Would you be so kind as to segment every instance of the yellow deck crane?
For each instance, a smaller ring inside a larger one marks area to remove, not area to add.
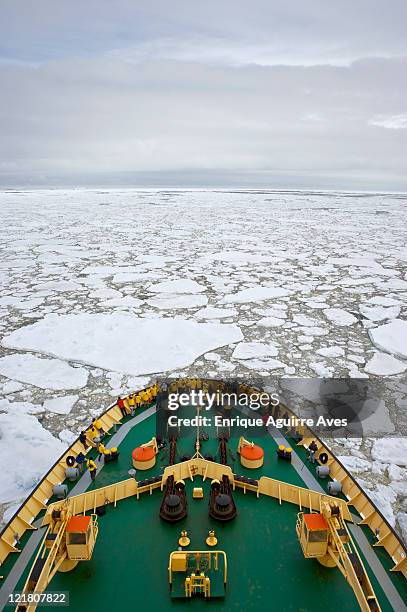
[[[342,517],[340,506],[331,504],[322,499],[320,513],[299,513],[297,518],[296,531],[305,558],[315,558],[323,565],[327,567],[338,567],[345,578],[352,588],[360,607],[363,612],[382,611],[360,556],[350,534],[345,522]]]
[[[72,570],[81,561],[91,559],[98,533],[97,514],[74,516],[70,514],[68,501],[58,510],[54,510],[51,515],[51,520],[30,571],[22,592],[21,602],[16,608],[16,612],[33,612],[41,601],[40,595],[45,591],[57,571],[66,572]]]

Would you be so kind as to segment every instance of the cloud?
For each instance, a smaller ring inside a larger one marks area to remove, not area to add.
[[[194,180],[235,176],[272,181],[272,177],[310,177],[310,181],[331,177],[334,186],[360,181],[393,187],[406,185],[405,140],[407,49],[403,26],[407,15],[406,2],[391,1],[390,5],[374,0],[307,3],[257,0],[253,3],[209,0],[204,5],[176,0],[170,4],[161,0],[150,3],[121,0],[114,4],[106,0],[61,0],[57,8],[48,0],[32,4],[18,0],[3,0],[0,10],[0,130],[0,184],[13,184],[60,181],[74,183],[87,177],[89,181],[160,173],[181,183],[185,176],[195,176]]]
[[[402,129],[407,129],[407,112],[406,114],[402,114],[390,116],[384,116],[382,115],[375,118],[369,120],[369,124],[375,126],[382,127],[388,129],[393,129],[397,130]]]
[[[152,2],[128,0],[119,0],[113,4],[110,0],[59,0],[57,10],[53,0],[38,0],[34,3],[28,3],[24,0],[2,0],[0,27],[0,57],[40,62],[71,57],[93,57],[111,53],[144,60],[176,59],[195,62],[210,61],[234,64],[256,63],[263,65],[349,64],[361,57],[393,57],[406,54],[405,24],[407,20],[407,3],[403,0],[343,0],[339,3],[314,0],[307,2],[300,0],[254,0],[249,3],[245,0],[209,0],[199,4],[182,0],[156,0]]]

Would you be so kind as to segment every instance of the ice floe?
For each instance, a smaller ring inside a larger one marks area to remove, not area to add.
[[[350,313],[343,309],[339,308],[328,308],[323,311],[325,315],[330,321],[339,326],[348,326],[352,325],[357,322],[357,318]]]
[[[373,344],[378,348],[384,351],[399,357],[407,359],[407,320],[396,319],[389,323],[376,328],[369,329],[368,334]]]
[[[45,400],[43,404],[43,408],[47,411],[57,414],[65,415],[70,413],[73,407],[79,398],[77,395],[67,395],[69,396],[53,397],[55,398]]]
[[[109,299],[102,303],[107,307],[120,308],[136,308],[143,304],[143,300],[138,299],[132,296],[127,296],[116,298]]]
[[[16,330],[4,338],[3,345],[12,348],[23,348],[103,368],[133,375],[154,373],[187,366],[203,353],[243,339],[242,333],[236,325],[208,323],[202,323],[181,319],[150,319],[117,313],[108,315],[100,314],[57,315],[51,314],[36,323]]]
[[[372,296],[372,297],[368,299],[366,303],[369,304],[386,307],[398,306],[400,305],[400,301],[393,298],[388,297],[384,296]]]
[[[156,308],[167,310],[196,308],[204,306],[209,302],[205,295],[195,294],[187,295],[189,294],[180,294],[176,295],[164,294],[147,300],[147,304]]]
[[[225,296],[218,302],[221,303],[241,303],[258,302],[282,297],[290,295],[292,292],[286,289],[279,287],[267,287],[259,285],[254,287],[246,289]]]
[[[78,436],[69,430],[68,429],[64,429],[59,432],[58,436],[60,440],[68,446],[72,444]]]
[[[343,348],[338,346],[330,346],[328,347],[323,347],[317,350],[316,353],[322,356],[333,358],[341,357],[344,356],[345,352]]]
[[[324,377],[329,378],[333,376],[334,371],[333,367],[328,366],[325,362],[312,362],[309,364],[311,369],[316,373],[318,377]]]
[[[247,359],[260,358],[277,357],[279,350],[275,345],[271,344],[266,344],[258,342],[242,342],[237,345],[233,352],[232,357],[236,359]]]
[[[252,370],[256,370],[260,372],[265,372],[282,369],[286,369],[287,365],[278,360],[274,359],[246,359],[242,362],[244,366]]]
[[[380,461],[407,467],[407,438],[384,437],[374,440],[371,453],[373,458]]]
[[[107,299],[118,299],[122,298],[122,293],[114,289],[108,288],[110,287],[104,287],[106,288],[102,288],[98,289],[90,294],[91,299],[92,298]]]
[[[400,374],[407,370],[407,362],[402,362],[391,355],[386,353],[375,353],[365,366],[365,370],[367,373],[379,376],[388,376]]]
[[[157,273],[149,272],[122,272],[114,275],[112,281],[113,283],[118,285],[130,283],[154,281],[160,279],[161,275]]]
[[[366,459],[352,455],[340,455],[336,458],[349,470],[357,473],[370,471],[371,467],[371,462]]]
[[[130,393],[131,392],[137,391],[144,388],[148,386],[151,380],[150,377],[144,377],[141,376],[137,377],[131,377],[127,379],[127,381],[124,386],[124,390]],[[123,390],[123,386],[122,384],[122,388]]]
[[[174,280],[166,281],[152,285],[148,290],[158,293],[185,294],[193,294],[203,292],[206,288],[193,280],[187,279],[176,279]]]
[[[0,503],[9,503],[26,497],[65,449],[66,445],[56,438],[40,424],[36,417],[29,414],[9,412],[10,413],[0,413],[0,435],[2,443],[0,445],[0,465],[7,466],[7,469],[2,469],[0,473]]]
[[[308,327],[312,327],[318,325],[318,321],[316,319],[309,317],[305,315],[294,315],[293,317],[293,321],[299,325],[302,326]]]
[[[35,287],[34,286],[34,291],[57,292],[73,292],[78,291],[82,289],[81,285],[75,282],[69,281],[59,280],[61,281],[52,281],[46,282],[39,284]]]
[[[395,517],[393,509],[393,505],[396,500],[396,494],[392,487],[381,483],[377,483],[374,490],[369,492],[369,496],[385,517],[392,526],[396,525],[395,524]]]
[[[207,307],[200,310],[193,315],[199,319],[208,319],[206,320],[215,319],[221,319],[235,316],[237,314],[237,310],[229,308],[230,309],[226,309],[211,307]]]
[[[2,388],[2,392],[5,396],[6,395],[18,392],[24,389],[24,385],[23,385],[19,382],[18,382],[11,380],[3,384]]]
[[[395,464],[390,464],[387,469],[388,473],[388,478],[392,481],[406,480],[407,482],[407,472],[405,468],[404,469]]]
[[[387,319],[393,319],[398,317],[400,313],[400,307],[398,306],[385,307],[381,306],[367,306],[361,305],[360,310],[361,314],[371,321],[381,321]]]
[[[40,358],[27,353],[25,354],[18,354],[6,355],[0,359],[0,374],[15,380],[30,384],[45,389],[57,390],[82,388],[86,385],[88,378],[88,373],[84,368],[76,367],[75,368],[64,362],[56,359],[50,359]],[[21,329],[23,335],[25,330],[29,330],[28,326]]]
[[[284,325],[285,324],[285,320],[280,318],[274,317],[265,317],[256,322],[258,326],[267,328],[280,327]]]
[[[33,404],[30,402],[22,401],[24,402],[16,401],[10,401],[7,399],[0,399],[0,411],[3,411],[17,414],[18,412],[29,414],[37,414],[43,412],[44,409],[41,405]]]

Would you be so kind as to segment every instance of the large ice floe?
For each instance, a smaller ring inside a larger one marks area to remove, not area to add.
[[[243,339],[242,333],[236,325],[204,323],[180,319],[147,319],[125,314],[100,314],[56,315],[51,314],[34,324],[17,330],[6,336],[3,341],[3,345],[9,348],[28,349],[65,359],[134,375],[154,373],[187,366],[203,353]]]

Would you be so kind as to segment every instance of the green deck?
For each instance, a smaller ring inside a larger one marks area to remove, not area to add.
[[[208,606],[226,610],[264,610],[268,609],[301,611],[330,610],[359,610],[354,594],[337,568],[328,570],[316,561],[304,559],[295,531],[296,516],[300,508],[289,503],[279,504],[277,500],[236,490],[234,494],[238,513],[234,521],[223,525],[209,518],[208,507],[210,482],[197,477],[194,483],[187,481],[188,517],[174,525],[164,523],[158,515],[162,494],[158,489],[151,495],[143,493],[138,501],[132,498],[119,502],[116,508],[109,506],[106,515],[99,518],[99,534],[92,560],[80,563],[71,573],[56,574],[50,586],[50,591],[69,591],[71,608],[77,612],[95,609],[101,612],[117,609],[124,610],[141,606],[151,610],[173,610],[177,607],[188,605],[198,610]],[[217,549],[226,551],[228,563],[228,581],[225,598],[206,601],[198,597],[188,601],[171,598],[168,582],[168,561],[170,552],[178,548],[178,540],[181,529],[186,529],[191,539],[190,550],[206,550],[205,539],[210,528],[215,530],[218,541]],[[128,477],[128,471],[131,467],[131,452],[134,447],[149,440],[155,433],[155,417],[151,416],[134,427],[121,444],[119,461],[105,466],[90,488],[97,488]],[[265,449],[265,465],[259,470],[245,470],[240,464],[236,451],[238,439],[232,438],[229,445],[236,460],[230,464],[235,473],[256,478],[263,474],[301,486],[305,486],[297,471],[288,463],[277,459],[275,441],[269,436],[257,441]],[[366,564],[373,587],[384,611],[392,610],[379,584]],[[167,464],[168,455],[161,450],[156,466],[151,470],[138,474],[138,478],[159,474]],[[194,438],[184,438],[179,444],[179,456],[194,453]],[[218,446],[216,438],[202,443],[202,454],[216,454]],[[204,486],[204,500],[192,500],[192,486]],[[27,573],[20,581],[18,588],[22,588]]]

